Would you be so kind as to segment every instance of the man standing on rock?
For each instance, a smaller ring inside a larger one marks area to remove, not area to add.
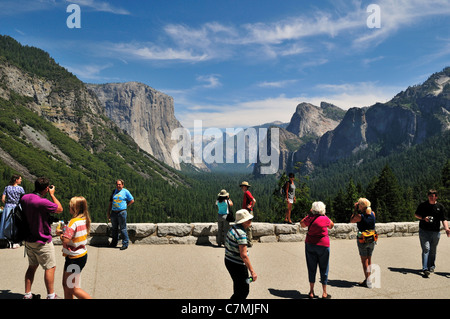
[[[432,189],[428,193],[428,200],[419,205],[415,213],[415,217],[419,219],[419,235],[422,251],[422,271],[425,278],[429,277],[430,273],[434,272],[437,247],[440,237],[440,221],[444,227],[447,237],[450,237],[450,228],[449,230],[445,207],[441,204],[437,202],[438,195],[436,190]]]
[[[128,190],[124,188],[124,181],[120,179],[116,181],[116,188],[111,195],[110,200],[109,207],[107,213],[107,218],[111,221],[112,225],[112,241],[108,247],[116,247],[118,242],[119,236],[119,229],[122,236],[122,246],[119,250],[124,250],[128,248],[129,240],[127,229],[127,225],[126,221],[127,215],[127,207],[134,203],[134,198]]]

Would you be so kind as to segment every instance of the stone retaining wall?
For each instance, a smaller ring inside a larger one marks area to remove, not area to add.
[[[132,244],[183,244],[216,245],[217,223],[162,223],[158,224],[148,223],[131,224],[127,225],[129,237]],[[254,222],[252,225],[254,241],[263,243],[278,242],[299,242],[304,241],[307,229],[301,227],[299,223],[293,225],[289,224],[274,224],[270,223]],[[392,223],[376,223],[376,229],[380,238],[418,235],[419,229],[419,222],[394,222]],[[89,244],[93,246],[104,246],[108,245],[111,224],[101,223],[92,223],[89,239]],[[355,239],[357,232],[356,224],[336,223],[333,229],[329,230],[329,235],[331,239]],[[55,237],[54,244],[60,244],[59,238]],[[53,235],[55,234],[56,224],[52,224]]]

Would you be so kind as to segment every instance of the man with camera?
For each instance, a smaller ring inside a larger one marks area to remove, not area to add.
[[[50,214],[59,214],[63,212],[63,208],[60,202],[55,196],[55,188],[46,177],[40,177],[35,182],[35,189],[33,193],[25,194],[20,201],[29,229],[29,233],[25,241],[25,247],[28,258],[29,266],[25,275],[25,294],[24,299],[32,299],[31,287],[33,282],[35,273],[39,265],[44,269],[44,280],[47,291],[47,299],[55,299],[54,286],[54,277],[56,265],[55,253],[52,239]],[[53,201],[46,199],[47,192]]]
[[[419,219],[419,235],[422,251],[422,271],[425,278],[429,277],[430,273],[434,272],[437,247],[440,237],[440,223],[441,221],[448,238],[450,236],[450,230],[448,226],[446,211],[444,206],[437,202],[438,195],[436,190],[432,189],[428,193],[428,200],[420,204],[419,205],[415,213],[415,217]]]

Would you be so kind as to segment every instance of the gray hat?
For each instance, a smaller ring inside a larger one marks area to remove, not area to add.
[[[236,213],[235,223],[237,224],[241,224],[249,220],[253,219],[253,215],[249,213],[249,211],[245,209],[240,209],[242,210],[238,210]]]

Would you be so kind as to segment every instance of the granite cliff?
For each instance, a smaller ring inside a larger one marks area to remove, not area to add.
[[[300,147],[292,156],[292,164],[298,162],[306,163],[305,168],[311,169],[316,165],[322,165],[333,162],[372,147],[371,156],[383,156],[406,149],[414,145],[424,142],[427,138],[441,134],[450,129],[450,66],[441,72],[433,74],[429,79],[422,84],[410,88],[397,94],[392,100],[386,103],[378,103],[366,108],[352,108],[348,110],[345,116],[336,128]]]
[[[297,162],[294,157],[297,150],[310,141],[318,138],[337,127],[344,116],[345,111],[334,105],[326,102],[321,102],[320,107],[314,105],[309,103],[301,103],[297,105],[295,113],[292,116],[288,125],[284,128],[277,125],[272,125],[279,128],[279,169],[285,171],[289,170],[292,171]],[[254,167],[254,174],[260,175],[261,164],[258,162]],[[267,143],[265,140],[261,143]]]
[[[93,135],[100,134],[102,130],[98,126],[104,126],[111,127],[111,122],[103,120],[102,115],[106,115],[103,107],[99,102],[95,95],[84,86],[81,81],[74,81],[73,85],[69,87],[63,87],[58,83],[47,78],[37,76],[28,72],[7,61],[0,61],[0,97],[6,100],[10,100],[12,96],[21,96],[27,98],[28,103],[26,105],[40,116],[50,121],[55,126],[75,140],[83,144],[86,148],[92,152],[95,148],[102,148],[101,143],[95,143],[100,140]]]
[[[87,87],[97,96],[104,108],[107,116],[122,129],[130,135],[139,146],[141,148],[161,161],[174,168],[180,170],[180,164],[173,161],[171,155],[171,149],[178,142],[171,139],[171,134],[174,129],[182,127],[180,123],[176,118],[174,114],[174,105],[173,98],[150,87],[144,84],[136,82],[127,82],[125,83],[91,84],[87,84]]]

